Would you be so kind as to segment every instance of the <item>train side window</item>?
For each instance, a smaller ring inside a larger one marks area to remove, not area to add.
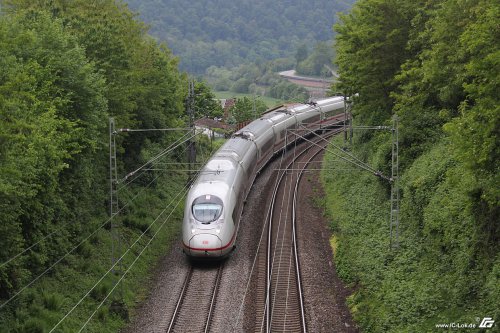
[[[307,123],[311,123],[316,122],[320,120],[320,115],[319,115],[312,117],[307,120]]]
[[[273,141],[274,140],[270,139],[268,141],[264,143],[261,149],[261,154],[263,155],[269,150],[270,150],[273,145]]]

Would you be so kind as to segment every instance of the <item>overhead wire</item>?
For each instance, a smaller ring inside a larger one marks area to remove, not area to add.
[[[62,230],[64,226],[62,226],[48,234],[44,236],[36,242],[31,245],[27,248],[23,250],[7,260],[0,264],[0,268],[4,267],[5,266],[11,262],[24,254],[55,234]],[[109,222],[112,218],[111,216],[104,224],[104,225]],[[169,148],[173,146],[173,144],[172,143],[169,147],[164,150],[164,151],[169,149]],[[179,140],[179,139],[174,142],[175,145]],[[181,137],[181,139],[186,136],[186,134]],[[119,191],[123,188],[121,188],[116,191]],[[1,304],[0,306],[0,310],[2,308]],[[132,183],[130,182],[125,185]]]
[[[116,190],[118,192],[142,176],[144,173],[143,171],[136,175],[136,173],[140,171],[148,165],[152,164],[154,162],[169,153],[197,135],[196,133],[185,139],[185,137],[189,136],[189,132],[185,133],[185,134],[175,141],[168,147],[163,150],[134,171],[130,172],[118,182],[124,184]],[[133,176],[135,177],[127,182],[128,179]]]
[[[6,301],[0,305],[0,310],[4,307],[14,299],[18,297],[22,292],[31,286],[43,276],[53,269],[54,267],[71,254],[85,242],[93,236],[116,216],[132,203],[141,193],[158,179],[160,175],[158,175],[152,180],[144,187],[131,199],[123,206],[113,215],[111,216],[103,223],[90,234],[69,251],[68,251],[60,258],[44,271],[37,276],[30,282],[22,288],[12,296]],[[45,236],[36,243],[21,252],[14,257],[10,259],[1,266],[2,267],[35,246],[59,231],[62,231],[63,225],[59,229]],[[161,155],[164,156],[165,154]]]
[[[68,251],[48,268],[36,277],[12,296],[6,301],[0,305],[0,310],[4,307],[23,292],[37,281],[44,275],[46,274],[60,262],[71,254],[84,243],[93,236],[116,216],[123,210],[132,202],[136,199],[138,195],[144,191],[144,189],[148,187],[156,180],[158,176],[153,180],[130,200],[117,212],[112,216],[111,216],[103,223],[101,225],[69,251]]]
[[[155,219],[129,247],[122,255],[108,270],[92,287],[84,296],[80,298],[80,299],[63,317],[50,331],[49,333],[54,331],[83,301],[87,297],[104,279],[123,259],[129,252],[152,227],[160,218],[179,196],[182,193],[186,193],[187,184],[183,189],[179,192],[177,194],[170,202],[160,213]],[[178,205],[178,203],[170,213],[168,217],[170,217],[175,209]]]
[[[147,169],[143,169],[138,177],[137,177],[124,185],[119,189],[117,191],[125,189],[127,190],[130,188],[126,186],[129,185],[134,181],[144,174]],[[152,170],[150,171],[165,171],[170,169],[163,168],[162,169],[158,169]],[[182,153],[185,153],[187,150],[187,145],[182,151]],[[159,178],[160,175],[158,175],[154,178],[153,182],[154,181]],[[182,142],[185,143],[185,141]],[[176,142],[178,141],[177,139]]]
[[[152,241],[163,227],[170,217],[172,215],[170,214],[161,225],[159,228],[151,238],[132,263],[127,269],[117,282],[113,287],[108,293],[95,310],[80,329],[78,332],[81,332],[88,324],[100,308],[113,292],[126,275],[135,264],[142,254],[147,248]],[[179,201],[173,210],[175,210],[179,204],[181,202]]]
[[[121,277],[116,283],[106,296],[97,307],[78,332],[80,332],[87,326],[90,321],[116,288],[137,261],[145,250],[156,236],[163,226],[168,220],[174,211],[178,206],[180,202],[179,200],[176,205],[162,224],[137,256],[136,258],[130,265]],[[180,193],[186,194],[190,185],[186,184],[183,189]],[[159,217],[163,214],[163,211],[153,223],[154,224]],[[95,288],[98,283],[92,287]],[[86,294],[88,294],[92,291],[90,291]],[[207,155],[207,160],[209,157]],[[52,329],[49,333],[53,331]]]
[[[52,329],[49,333],[54,331],[83,301],[104,279],[116,266],[120,262],[122,261],[125,256],[132,248],[149,230],[158,220],[179,195],[183,194],[181,198],[182,199],[188,190],[189,184],[186,184],[183,188],[168,205],[156,218],[148,227],[125,252],[110,268],[94,285],[70,310]],[[98,310],[104,303],[111,294],[130,270],[161,229],[168,220],[178,206],[180,204],[181,200],[179,200],[168,216],[152,237],[141,251],[136,258],[113,287],[107,295],[88,319],[85,323],[80,329],[79,331],[80,333],[90,321]],[[198,174],[201,170],[197,170]],[[207,160],[209,157],[207,155]]]
[[[58,232],[59,231],[61,231],[62,227],[61,225],[61,227],[44,236],[39,240],[30,246],[1,264],[0,263],[0,268],[4,267],[6,265],[17,258],[33,248],[34,247]]]
[[[362,161],[353,155],[347,152],[346,152],[339,147],[337,146],[333,146],[336,148],[340,150],[353,159],[349,159],[339,154],[338,153],[327,148],[323,148],[324,150],[329,152],[334,155],[350,163],[355,165],[364,170],[370,172],[376,176],[377,176],[388,181],[391,181],[391,179],[372,167],[366,163]],[[305,141],[312,143],[312,141],[309,140],[303,136],[297,133],[295,133],[295,135],[301,138]],[[315,143],[313,143],[315,145],[319,147],[320,146]]]
[[[342,149],[334,143],[330,141],[329,144],[341,151],[343,152],[350,157],[355,160],[360,164],[364,165],[365,166],[373,172],[378,171],[372,167],[368,164],[363,161],[354,155],[347,151]],[[316,133],[314,132],[310,132],[312,133],[317,137],[318,137],[323,141],[327,141],[327,140],[321,137]]]
[[[239,322],[241,315],[243,307],[249,288],[250,283],[258,256],[258,254],[260,249],[267,225],[269,217],[271,213],[271,207],[269,207],[261,234],[251,268],[250,273],[248,276],[247,282],[243,296],[236,319],[235,327]],[[281,154],[279,166],[281,167],[284,159],[285,151],[285,147],[284,147]],[[275,182],[275,188],[278,181],[278,177],[276,177]]]

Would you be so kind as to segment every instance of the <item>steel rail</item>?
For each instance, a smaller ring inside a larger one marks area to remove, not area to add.
[[[189,303],[189,294],[192,293],[192,282],[196,283],[193,279],[196,272],[200,273],[202,271],[197,271],[195,267],[190,266],[185,278],[183,285],[176,304],[175,309],[170,321],[169,326],[166,332],[171,333],[177,331],[176,327],[179,323],[179,318],[183,317],[182,313],[185,311],[189,311],[189,309],[183,309],[184,305]],[[208,333],[210,329],[212,319],[215,307],[216,299],[219,288],[223,270],[224,264],[221,264],[217,269],[215,280],[211,289],[210,296],[205,298],[206,299],[210,298],[207,308],[207,313],[206,318],[202,327],[204,333]],[[183,328],[185,332],[186,328]]]
[[[297,224],[296,212],[298,192],[299,185],[303,175],[308,166],[315,157],[321,153],[322,149],[319,149],[314,155],[310,157],[298,174],[296,181],[293,197],[292,209],[293,247],[294,252],[297,284],[299,296],[299,302],[301,314],[301,319],[302,329],[304,333],[307,333],[307,327],[305,319],[305,310],[303,292],[301,276],[300,269],[300,264],[298,255],[297,232],[296,224]]]
[[[193,268],[194,267],[190,266],[181,290],[174,312],[170,321],[169,328],[168,326],[167,333],[173,332],[172,331],[172,329],[174,325],[182,303],[184,299],[185,294],[192,276]]]
[[[219,287],[222,276],[223,265],[222,263],[218,270],[214,287],[212,294],[212,298],[211,301],[208,315],[205,326],[204,332],[207,333],[209,332],[210,325],[213,314],[213,313],[215,306],[216,296],[218,292]]]
[[[302,156],[308,152],[314,145],[311,144],[311,146],[307,147],[297,155],[293,157],[292,161],[288,163],[286,167],[279,177],[275,185],[272,196],[270,213],[268,217],[268,226],[267,249],[266,260],[267,264],[266,281],[265,315],[266,329],[267,333],[271,332],[271,327],[270,312],[271,308],[270,304],[271,278],[271,272],[272,268],[271,265],[272,231],[272,222],[274,215],[274,206],[276,201],[278,190],[282,182],[284,177],[287,173],[286,171]],[[301,284],[298,282],[300,299],[299,301],[301,309],[301,320],[304,333],[308,331],[305,322],[305,312],[303,302],[303,296]],[[342,131],[342,129],[334,129],[321,137],[328,138]],[[299,270],[297,250],[295,247],[295,256],[296,270]],[[295,244],[296,232],[294,227],[293,236],[294,240],[293,241]],[[315,156],[323,150],[321,149],[313,155]],[[309,140],[305,140],[311,142]],[[297,279],[299,279],[298,275]]]

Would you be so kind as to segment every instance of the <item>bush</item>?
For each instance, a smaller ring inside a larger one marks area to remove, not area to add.
[[[44,333],[45,331],[45,323],[43,320],[36,318],[30,318],[22,327],[21,332],[26,333]]]
[[[97,301],[100,302],[105,298],[112,288],[112,286],[111,282],[106,281],[102,281],[97,287],[93,289],[91,293],[91,297]]]
[[[149,234],[151,230],[152,229],[148,230],[148,229],[152,221],[151,222],[149,218],[141,218],[134,216],[126,216],[123,220],[123,222],[124,226],[129,227],[127,228],[138,230],[142,232],[143,234],[147,229]]]
[[[356,293],[349,300],[349,305],[357,322],[364,331],[375,332],[432,331],[436,323],[456,321],[465,322],[473,321],[478,313],[498,313],[498,286],[492,287],[498,280],[498,252],[491,252],[496,245],[488,243],[488,230],[482,229],[489,214],[474,211],[474,176],[449,154],[450,146],[444,140],[414,161],[401,177],[402,195],[400,211],[400,246],[398,251],[389,250],[389,197],[385,184],[368,173],[361,171],[330,171],[322,174],[327,200],[327,211],[332,220],[332,227],[338,241],[335,262],[339,276],[345,281],[358,287]],[[353,152],[359,156],[361,151],[370,151],[370,165],[382,165],[387,146],[379,142],[377,150],[372,144],[378,140],[376,135],[372,140]],[[331,170],[338,164],[328,152],[325,156],[325,169]]]
[[[48,292],[43,292],[42,295],[43,305],[44,303],[45,308],[52,311],[56,311],[60,309],[61,308],[64,301],[61,295],[57,293],[53,292],[52,293]]]

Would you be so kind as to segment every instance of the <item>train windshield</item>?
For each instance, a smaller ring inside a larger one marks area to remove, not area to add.
[[[222,204],[222,200],[214,196],[207,195],[202,197],[197,198],[193,203],[192,210],[193,215],[196,220],[202,223],[208,223],[212,222],[216,220],[221,216],[223,207]]]

